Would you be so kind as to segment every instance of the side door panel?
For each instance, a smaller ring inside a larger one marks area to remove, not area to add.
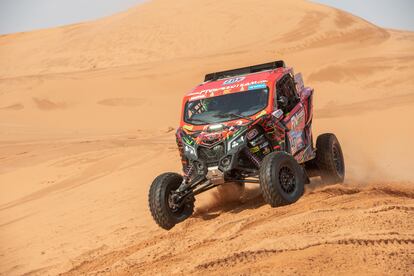
[[[300,101],[285,117],[283,121],[286,127],[288,128],[287,137],[290,147],[291,154],[294,155],[306,147],[306,143],[304,129],[305,129],[306,121],[305,110],[303,105]]]

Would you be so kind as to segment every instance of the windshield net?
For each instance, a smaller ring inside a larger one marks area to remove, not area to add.
[[[266,107],[268,102],[268,88],[261,89],[249,90],[245,92],[238,92],[215,97],[186,102],[185,108],[184,121],[195,125],[215,123],[227,121],[231,118],[233,120],[242,117],[247,117],[253,115]]]

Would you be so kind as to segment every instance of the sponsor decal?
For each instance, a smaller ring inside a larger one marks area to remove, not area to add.
[[[250,90],[261,89],[266,88],[266,84],[262,83],[263,84],[258,84],[250,85],[248,86],[248,90]]]
[[[271,148],[267,147],[263,150],[263,154],[266,155],[269,153],[270,153],[270,149]]]
[[[183,137],[183,140],[186,144],[193,145],[194,141],[187,137]]]
[[[198,96],[194,96],[190,98],[190,101],[193,101],[194,100],[206,98],[206,96],[204,95],[196,95]]]
[[[304,117],[305,114],[304,109],[300,109],[302,110],[300,111],[294,115],[291,119],[291,128],[294,129],[303,121]]]
[[[253,129],[246,134],[248,135],[246,135],[249,140],[250,140],[257,136],[259,132],[258,131],[255,127],[254,129]]]
[[[267,114],[266,110],[261,111],[255,118],[256,118],[256,119],[266,114]]]
[[[217,133],[211,133],[213,134],[209,134],[205,135],[203,140],[208,143],[214,142],[220,139],[221,138],[221,134]]]
[[[184,124],[183,129],[188,130],[190,130],[190,132],[193,128],[193,126],[185,125]]]
[[[188,94],[188,96],[193,96],[190,100],[197,96],[201,96],[202,95],[204,97],[208,96],[212,97],[212,93],[214,97],[216,92],[220,92],[227,90],[231,90],[236,88],[240,88],[240,91],[244,90],[250,86],[258,84],[264,84],[268,82],[268,80],[261,80],[259,81],[253,81],[245,83],[238,83],[231,85],[220,87],[202,90]]]
[[[292,154],[294,154],[303,148],[305,145],[303,138],[303,132],[301,131],[290,131],[289,134],[289,139],[291,146]]]
[[[262,143],[264,144],[259,145],[260,149],[262,149],[268,147],[269,143],[267,142]]]
[[[224,81],[222,85],[227,85],[236,83],[244,80],[246,78],[244,77],[239,77],[230,79]]]

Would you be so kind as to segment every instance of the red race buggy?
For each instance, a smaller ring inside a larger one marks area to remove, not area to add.
[[[190,216],[193,212],[196,195],[218,186],[224,186],[236,182],[242,192],[245,183],[259,183],[264,201],[274,207],[293,203],[299,199],[304,191],[304,185],[310,182],[309,177],[320,176],[325,183],[338,183],[344,181],[345,167],[341,147],[334,134],[328,133],[318,136],[314,147],[312,131],[313,99],[313,89],[304,86],[301,74],[295,74],[292,68],[286,67],[283,61],[274,62],[208,74],[203,83],[184,96],[180,126],[176,133],[176,139],[183,166],[183,174],[169,172],[159,175],[152,183],[149,193],[149,208],[154,219],[159,226],[167,230]]]

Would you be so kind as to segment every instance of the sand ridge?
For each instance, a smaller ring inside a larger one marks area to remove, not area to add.
[[[51,29],[0,36],[0,275],[103,274],[139,275],[168,274],[266,274],[309,275],[332,274],[409,275],[414,258],[413,231],[413,146],[414,131],[411,120],[414,116],[414,33],[384,29],[342,11],[300,0],[286,1],[228,1],[152,0],[122,13],[100,20]],[[202,81],[205,73],[283,59],[298,72],[302,72],[306,84],[314,88],[314,135],[333,131],[341,141],[347,167],[346,184],[325,187],[315,178],[306,189],[306,193],[296,204],[273,209],[264,204],[256,186],[250,186],[242,203],[217,200],[217,191],[201,195],[196,202],[196,212],[192,218],[168,232],[159,229],[152,220],[147,207],[148,186],[160,172],[181,170],[173,131],[178,123],[182,95]]]

